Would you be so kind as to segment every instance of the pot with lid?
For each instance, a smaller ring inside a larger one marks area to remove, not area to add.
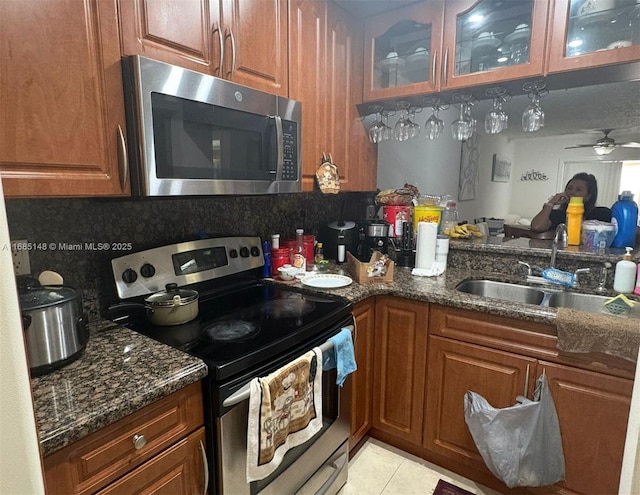
[[[197,317],[199,313],[199,308],[198,301],[199,295],[197,291],[189,289],[179,288],[174,282],[166,285],[164,291],[157,292],[145,298],[145,305],[147,317],[152,324],[162,326],[178,325],[191,321]]]
[[[33,377],[45,374],[65,366],[79,357],[87,344],[89,335],[82,309],[82,298],[80,292],[73,287],[62,285],[42,286],[34,279],[23,279],[18,281],[19,302],[30,369]]]

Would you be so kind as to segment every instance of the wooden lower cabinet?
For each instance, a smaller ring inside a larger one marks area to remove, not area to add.
[[[165,493],[170,494],[204,493],[206,457],[201,387],[200,383],[194,383],[44,458],[45,485],[47,494],[127,493]]]
[[[350,428],[349,450],[354,449],[365,436],[371,427],[372,411],[373,352],[375,311],[375,299],[371,298],[355,305],[353,312],[356,324],[356,331],[354,341],[354,350],[357,366],[357,370],[348,377],[344,387],[343,394],[349,407]]]
[[[536,366],[535,359],[431,335],[429,342],[427,384],[427,396],[425,408],[424,447],[434,453],[450,457],[461,463],[481,471],[488,472],[471,436],[464,418],[464,397],[467,390],[479,393],[494,407],[501,408],[513,405],[517,396],[525,393],[526,376],[532,376]]]
[[[374,429],[396,437],[414,445],[422,445],[423,409],[425,393],[425,379],[427,348],[428,305],[429,304],[391,297],[383,296],[377,298],[375,316],[373,413],[372,424]]]
[[[588,494],[618,494],[620,475],[633,384],[632,380],[616,377],[548,362],[540,361],[538,367],[538,373],[546,372],[559,419],[565,458],[566,480],[554,486],[553,493]]]

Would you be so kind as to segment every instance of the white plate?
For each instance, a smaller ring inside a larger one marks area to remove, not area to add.
[[[473,51],[480,50],[494,49],[501,45],[501,41],[496,38],[486,37],[488,38],[477,39],[473,41],[472,48]]]
[[[506,36],[504,39],[505,43],[510,44],[516,43],[518,42],[529,41],[531,33],[531,28],[525,28],[523,29],[519,29]]]
[[[350,285],[353,281],[350,277],[334,274],[321,274],[317,275],[308,275],[301,280],[302,285],[318,288],[338,288]]]

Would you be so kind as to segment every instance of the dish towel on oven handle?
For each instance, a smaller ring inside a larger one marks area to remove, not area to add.
[[[264,479],[277,469],[288,450],[312,438],[322,427],[322,351],[317,347],[266,377],[255,377],[250,384],[249,411],[248,415],[246,476],[248,482]]]
[[[357,366],[354,353],[354,347],[351,332],[348,328],[343,328],[339,333],[329,339],[333,344],[333,349],[323,354],[323,369],[327,370],[337,368],[337,375],[336,384],[342,387],[348,375],[357,370]]]

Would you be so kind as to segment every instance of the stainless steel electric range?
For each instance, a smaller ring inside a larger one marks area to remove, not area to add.
[[[266,479],[250,483],[245,479],[248,402],[248,384],[254,377],[267,375],[321,344],[344,328],[355,329],[348,300],[327,293],[311,293],[289,287],[261,282],[259,277],[264,260],[259,237],[224,237],[173,244],[131,254],[112,260],[112,268],[119,301],[109,308],[111,319],[136,331],[202,359],[208,365],[208,376],[203,382],[203,390],[209,470],[212,476],[209,492],[218,494],[336,493],[347,479],[349,422],[340,412],[340,389],[336,384],[335,370],[323,372],[323,428],[312,439],[288,452],[279,468]],[[151,324],[143,303],[150,295],[164,291],[168,283],[198,291],[198,317],[181,325],[159,326]]]

